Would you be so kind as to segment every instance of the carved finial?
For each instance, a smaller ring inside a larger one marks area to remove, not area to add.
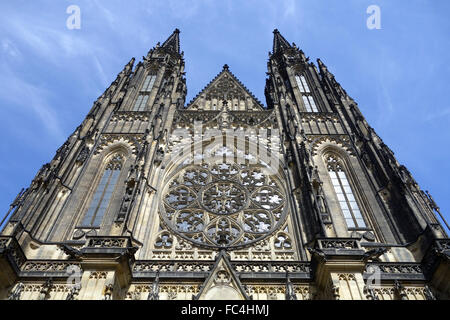
[[[275,34],[279,33],[279,30],[278,29],[274,29],[273,32]]]
[[[150,300],[159,300],[159,269],[158,269],[154,280],[147,299]]]
[[[430,203],[433,209],[438,210],[440,209],[437,205],[435,201],[434,202],[434,198],[431,195],[427,189],[425,192],[428,197],[430,201]]]
[[[292,282],[291,281],[290,276],[288,270],[286,270],[286,284],[285,299],[288,300],[297,300],[297,296],[296,295],[294,286]]]
[[[103,290],[103,300],[113,300],[113,295],[114,287],[112,283],[106,284]]]
[[[20,300],[21,295],[24,289],[24,284],[21,282],[19,282],[10,293],[8,297],[8,300]]]
[[[177,27],[174,31],[174,33],[175,33],[179,34],[180,32],[180,31]]]
[[[436,300],[436,297],[428,285],[425,285],[424,289],[424,293],[427,300]]]
[[[223,65],[223,70],[229,70],[229,66],[226,64]]]
[[[321,67],[325,67],[325,66],[319,57],[317,60],[319,66]]]
[[[80,292],[81,285],[79,286],[75,286],[71,287],[71,288],[67,296],[66,295],[66,300],[76,300],[76,299],[79,294],[79,290]]]
[[[53,285],[53,280],[54,279],[50,278],[46,280],[46,281],[41,287],[39,295],[39,300],[46,300],[49,296],[50,290],[52,289]]]
[[[395,280],[394,283],[394,289],[396,293],[400,298],[402,300],[406,300],[407,298],[404,288],[404,286],[397,280]]]

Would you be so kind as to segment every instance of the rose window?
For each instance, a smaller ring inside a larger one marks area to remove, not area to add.
[[[205,208],[211,212],[216,214],[225,215],[232,214],[242,210],[245,204],[246,200],[246,195],[244,190],[240,186],[235,183],[231,182],[218,182],[208,185],[202,193],[202,203]]]
[[[161,205],[161,217],[169,228],[185,239],[200,246],[212,248],[224,247],[231,248],[240,248],[261,240],[272,234],[281,227],[286,217],[286,211],[285,192],[282,184],[276,175],[267,173],[261,165],[244,165],[230,164],[225,162],[216,164],[186,165],[170,177],[163,190]]]

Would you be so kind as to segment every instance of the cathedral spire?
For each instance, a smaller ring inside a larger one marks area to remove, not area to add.
[[[273,45],[273,53],[276,53],[282,51],[282,50],[287,48],[291,48],[291,46],[288,41],[284,38],[278,30],[279,29],[274,29],[273,34],[274,32]]]
[[[179,36],[180,30],[177,28],[176,28],[166,41],[162,44],[162,47],[175,52],[179,54],[180,52],[180,43]]]
[[[134,64],[135,60],[134,56],[124,67],[122,71],[123,73],[128,74],[132,71]]]
[[[322,60],[318,58],[317,61],[321,75],[325,78],[329,80],[331,83],[331,87],[335,89],[339,96],[346,98],[349,97],[346,92],[342,87],[336,80],[334,75],[329,71],[327,67],[323,62]]]
[[[319,59],[318,57],[317,62],[319,66],[320,71],[326,74],[329,73],[327,66],[324,64],[320,58]]]

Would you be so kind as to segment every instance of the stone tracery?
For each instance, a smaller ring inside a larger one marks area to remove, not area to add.
[[[212,164],[205,164],[200,165],[188,164],[168,180],[162,196],[161,215],[167,226],[184,238],[198,245],[212,248],[223,247],[235,248],[242,247],[263,239],[281,227],[286,217],[285,196],[283,189],[276,176],[265,173],[262,166],[257,164],[252,165],[248,164],[239,165],[223,162]]]

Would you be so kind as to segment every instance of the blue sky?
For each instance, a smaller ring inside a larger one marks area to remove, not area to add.
[[[177,26],[181,31],[181,47],[185,54],[188,91],[187,102],[198,93],[227,63],[232,71],[261,101],[265,101],[264,90],[268,53],[272,45],[273,29],[278,28],[288,41],[294,42],[314,61],[321,58],[345,89],[356,100],[369,123],[395,153],[399,162],[407,166],[423,189],[431,192],[446,218],[450,220],[449,180],[450,176],[450,117],[449,86],[450,66],[448,62],[450,46],[450,0],[375,0],[247,1],[192,1],[177,0],[155,1],[99,1],[32,1],[16,0],[0,2],[0,116],[2,120],[0,154],[0,217],[6,212],[10,203],[22,187],[27,187],[39,168],[53,157],[56,150],[82,121],[96,99],[114,79],[131,57],[142,58],[158,41],[163,42]],[[373,3],[381,8],[381,30],[370,30],[366,27],[367,7]],[[81,30],[68,30],[66,8],[73,4],[81,8]]]

